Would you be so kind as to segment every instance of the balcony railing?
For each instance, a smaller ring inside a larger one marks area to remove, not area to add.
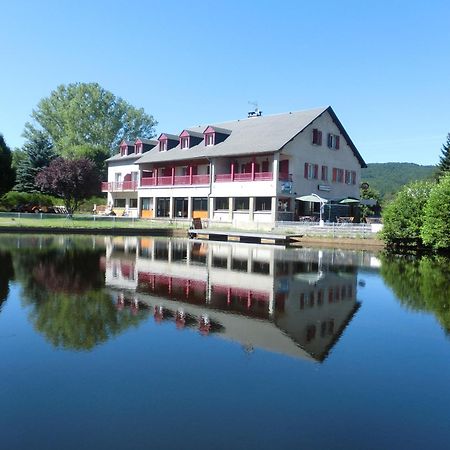
[[[141,178],[141,187],[159,186],[178,185],[204,185],[209,184],[210,180],[210,175],[184,175],[180,176],[164,176],[156,178],[156,177]]]
[[[250,173],[238,173],[230,174],[232,173],[224,174],[217,174],[215,178],[215,182],[250,181],[269,181],[273,180],[273,172],[255,172],[254,174]]]
[[[138,182],[136,181],[124,181],[122,182],[102,182],[102,187],[101,185],[102,192],[108,192],[129,191],[136,191],[138,186]]]

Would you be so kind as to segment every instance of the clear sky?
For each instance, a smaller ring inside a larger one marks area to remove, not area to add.
[[[11,147],[21,146],[23,127],[35,105],[60,84],[94,81],[155,117],[159,123],[156,131],[178,133],[187,126],[244,118],[251,107],[248,102],[256,100],[265,115],[328,105],[332,106],[367,162],[409,161],[424,164],[437,164],[441,146],[450,130],[450,4],[449,0],[410,1],[344,1],[223,0],[209,1],[113,1],[79,0],[39,1],[3,0],[0,6],[0,132]]]

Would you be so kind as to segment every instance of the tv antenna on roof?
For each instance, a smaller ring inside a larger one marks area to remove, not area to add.
[[[258,117],[262,115],[262,111],[259,110],[257,101],[248,101],[248,104],[254,106],[254,110],[248,112],[248,118],[254,117]]]

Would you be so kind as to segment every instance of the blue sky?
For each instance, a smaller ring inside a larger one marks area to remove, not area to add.
[[[247,102],[257,100],[265,115],[328,105],[332,106],[367,162],[407,161],[423,164],[438,163],[441,146],[450,130],[450,2],[434,0],[423,2],[399,1],[239,1],[84,1],[16,1],[2,2],[0,34],[0,130],[11,147],[21,146],[23,126],[36,104],[60,84],[94,81],[138,107],[142,107],[159,121],[157,131],[178,133],[187,126],[243,118],[251,107]]]

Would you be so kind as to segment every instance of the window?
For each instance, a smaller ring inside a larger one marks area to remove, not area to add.
[[[207,198],[205,197],[203,198],[193,198],[193,210],[196,211],[206,211],[208,210],[207,203]]]
[[[120,183],[122,180],[122,174],[120,173],[115,173],[115,183]]]
[[[127,147],[126,145],[122,145],[120,148],[121,157],[122,156],[126,156],[127,154]]]
[[[234,210],[249,210],[249,198],[243,197],[238,197],[236,198],[235,199],[235,205]]]
[[[206,146],[210,146],[214,145],[215,137],[214,133],[207,133],[209,134],[205,134],[205,144]]]
[[[256,197],[255,200],[255,211],[270,211],[271,209],[271,197]]]
[[[327,143],[329,148],[338,150],[340,146],[340,137],[337,135],[336,135],[329,133],[328,136],[328,141]]]
[[[335,182],[343,183],[344,181],[344,170],[342,169],[337,168],[333,168],[333,176],[332,181]]]
[[[142,143],[138,143],[136,144],[135,145],[135,153],[138,154],[142,153],[143,144]]]
[[[318,166],[317,164],[305,163],[304,170],[304,177],[307,179],[318,179]]]
[[[137,208],[138,202],[137,198],[131,198],[129,201],[129,208]]]
[[[215,210],[228,210],[229,208],[229,198],[227,197],[219,197],[215,199]]]
[[[181,149],[188,149],[189,147],[189,137],[182,137],[180,143]]]
[[[328,166],[322,166],[321,171],[321,180],[324,181],[328,181]]]
[[[124,198],[118,198],[114,199],[114,207],[119,208],[125,208],[126,205],[125,200]]]
[[[322,145],[322,132],[319,130],[315,128],[316,129],[313,129],[312,143],[316,145]]]
[[[151,210],[152,208],[152,198],[142,198],[141,200],[142,210]]]
[[[345,170],[345,183],[348,184],[355,185],[356,183],[356,172],[354,171]]]
[[[160,141],[160,151],[167,151],[167,140],[165,139]]]

